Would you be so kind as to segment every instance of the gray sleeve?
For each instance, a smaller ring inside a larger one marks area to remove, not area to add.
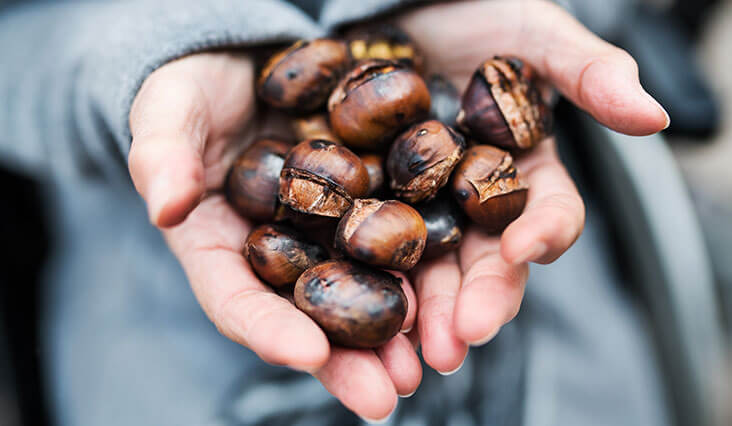
[[[35,5],[6,9],[0,16],[0,162],[15,169],[36,174],[50,173],[70,176],[109,170],[123,170],[130,142],[128,112],[135,95],[146,76],[164,63],[190,53],[217,47],[244,46],[320,35],[320,28],[298,9],[283,2],[272,0],[235,1],[229,0],[198,1],[193,0],[98,3],[91,2]]]
[[[321,11],[320,18],[320,22],[322,26],[329,30],[335,29],[340,26],[367,19],[399,9],[421,4],[432,3],[437,2],[434,0],[362,0],[357,1],[347,0],[326,0]]]

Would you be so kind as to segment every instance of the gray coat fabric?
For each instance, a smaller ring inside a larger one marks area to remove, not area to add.
[[[0,162],[44,181],[48,218],[55,233],[51,260],[45,269],[41,348],[52,416],[59,425],[305,425],[350,424],[360,422],[309,376],[264,364],[251,352],[223,338],[205,317],[189,289],[183,272],[156,229],[149,224],[142,201],[132,187],[125,164],[130,142],[127,118],[131,102],[144,78],[158,66],[182,55],[213,47],[244,46],[320,35],[342,23],[360,20],[411,2],[392,0],[360,0],[300,1],[301,9],[280,0],[163,1],[43,2],[10,6],[0,12]],[[489,344],[472,352],[460,372],[444,378],[426,368],[422,386],[412,398],[402,400],[390,423],[408,425],[662,425],[667,423],[652,347],[634,303],[618,289],[619,277],[613,269],[602,219],[590,204],[585,233],[568,253],[552,266],[533,268],[521,314]]]

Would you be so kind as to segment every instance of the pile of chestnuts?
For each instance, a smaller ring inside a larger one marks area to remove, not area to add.
[[[259,137],[241,153],[228,174],[225,187],[229,202],[238,213],[262,225],[253,228],[242,250],[255,274],[317,322],[334,344],[358,348],[372,348],[384,344],[400,330],[407,311],[407,300],[399,279],[388,270],[408,271],[422,259],[435,258],[459,247],[467,218],[489,232],[499,233],[523,212],[529,189],[510,153],[530,149],[551,132],[551,113],[540,97],[530,68],[515,58],[494,57],[479,65],[462,96],[445,78],[438,76],[423,78],[424,58],[408,36],[394,27],[382,26],[372,30],[353,32],[342,37],[300,41],[273,55],[263,66],[256,84],[259,98],[270,107],[287,112],[292,124],[292,141]]]

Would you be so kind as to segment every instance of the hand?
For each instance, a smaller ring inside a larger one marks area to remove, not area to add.
[[[133,137],[128,166],[135,186],[146,201],[151,222],[161,229],[171,249],[183,266],[195,294],[204,311],[223,335],[247,347],[268,363],[286,366],[311,373],[348,408],[364,418],[381,419],[390,414],[397,402],[397,396],[413,393],[421,379],[421,366],[412,344],[402,332],[382,347],[375,350],[355,350],[331,347],[322,331],[312,320],[286,300],[277,295],[256,277],[241,252],[251,225],[233,211],[219,191],[244,134],[254,134],[257,125],[253,65],[247,57],[223,53],[208,53],[190,56],[167,64],[150,75],[138,93],[130,112],[130,126]],[[412,328],[416,311],[415,295],[404,276],[404,289],[410,302],[403,329]]]
[[[608,127],[632,135],[648,135],[664,129],[668,124],[668,115],[642,88],[638,79],[636,63],[627,53],[597,38],[558,6],[542,1],[495,0],[486,2],[464,2],[431,6],[408,13],[400,18],[398,23],[424,50],[430,70],[448,76],[461,91],[479,64],[496,54],[519,56],[532,65],[541,77],[554,84],[562,94]],[[417,328],[425,362],[442,373],[452,372],[462,364],[469,346],[484,344],[496,335],[501,327],[516,315],[521,303],[528,274],[527,262],[551,263],[570,247],[580,234],[584,224],[584,205],[572,181],[557,157],[553,140],[547,140],[515,162],[529,183],[530,189],[526,210],[499,237],[486,234],[476,227],[468,228],[460,251],[417,267],[413,276],[419,305]]]

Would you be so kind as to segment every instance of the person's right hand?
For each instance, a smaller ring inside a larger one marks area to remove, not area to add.
[[[242,134],[255,132],[254,68],[251,61],[245,56],[222,53],[208,53],[189,56],[163,66],[148,77],[138,93],[132,107],[129,119],[133,140],[129,157],[129,169],[136,188],[146,201],[151,222],[161,229],[171,249],[183,266],[195,294],[204,311],[223,335],[253,351],[266,362],[309,372],[322,382],[325,388],[359,416],[369,419],[383,419],[392,412],[397,402],[397,395],[413,394],[421,379],[421,366],[412,344],[401,332],[384,346],[375,350],[356,350],[332,347],[319,327],[306,315],[285,299],[277,295],[257,278],[241,252],[251,224],[234,212],[220,192],[227,170],[241,147]],[[412,328],[417,305],[414,294],[405,276],[401,275],[410,306],[402,329]]]

